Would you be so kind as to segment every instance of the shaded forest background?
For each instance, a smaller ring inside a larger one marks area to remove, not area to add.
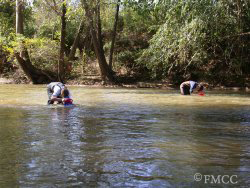
[[[87,83],[90,76],[97,76],[105,83],[132,83],[140,81],[162,81],[167,80],[177,85],[183,81],[189,79],[206,82],[212,85],[239,86],[245,87],[250,85],[250,0],[177,0],[85,0],[0,0],[0,77],[14,78],[15,82],[31,82],[35,84],[46,83],[53,81],[68,82],[74,80],[79,83]]]

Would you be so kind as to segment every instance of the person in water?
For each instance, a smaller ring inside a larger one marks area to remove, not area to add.
[[[68,91],[68,94],[69,92],[67,88],[63,83],[59,82],[51,82],[51,83],[47,85],[48,100],[48,104],[54,104],[55,100],[58,104],[63,104],[63,95],[62,97],[63,91]],[[69,96],[69,94],[67,95]]]
[[[193,81],[189,80],[191,81],[186,81],[181,84],[180,86],[180,90],[182,95],[191,95],[191,92],[192,94],[194,90],[198,90],[197,91],[199,95],[204,95],[204,87],[203,85],[196,83],[198,82]]]

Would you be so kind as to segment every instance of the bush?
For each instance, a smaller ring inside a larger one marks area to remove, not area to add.
[[[33,39],[27,39],[25,43],[29,53],[31,61],[35,67],[42,69],[51,70],[55,72],[56,72],[57,68],[57,64],[59,56],[59,44],[57,41],[46,38],[37,38]]]

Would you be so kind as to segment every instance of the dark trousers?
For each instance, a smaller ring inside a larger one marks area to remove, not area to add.
[[[183,88],[183,91],[184,95],[190,95],[190,87],[185,85]]]

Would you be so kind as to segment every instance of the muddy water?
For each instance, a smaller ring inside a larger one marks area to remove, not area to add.
[[[230,92],[207,92],[205,97],[195,96],[181,96],[177,90],[126,89],[105,89],[70,87],[76,107],[46,106],[47,96],[45,86],[19,85],[0,85],[0,187],[212,187],[250,187],[250,93]],[[198,182],[194,178],[195,173],[200,173],[202,179]]]

